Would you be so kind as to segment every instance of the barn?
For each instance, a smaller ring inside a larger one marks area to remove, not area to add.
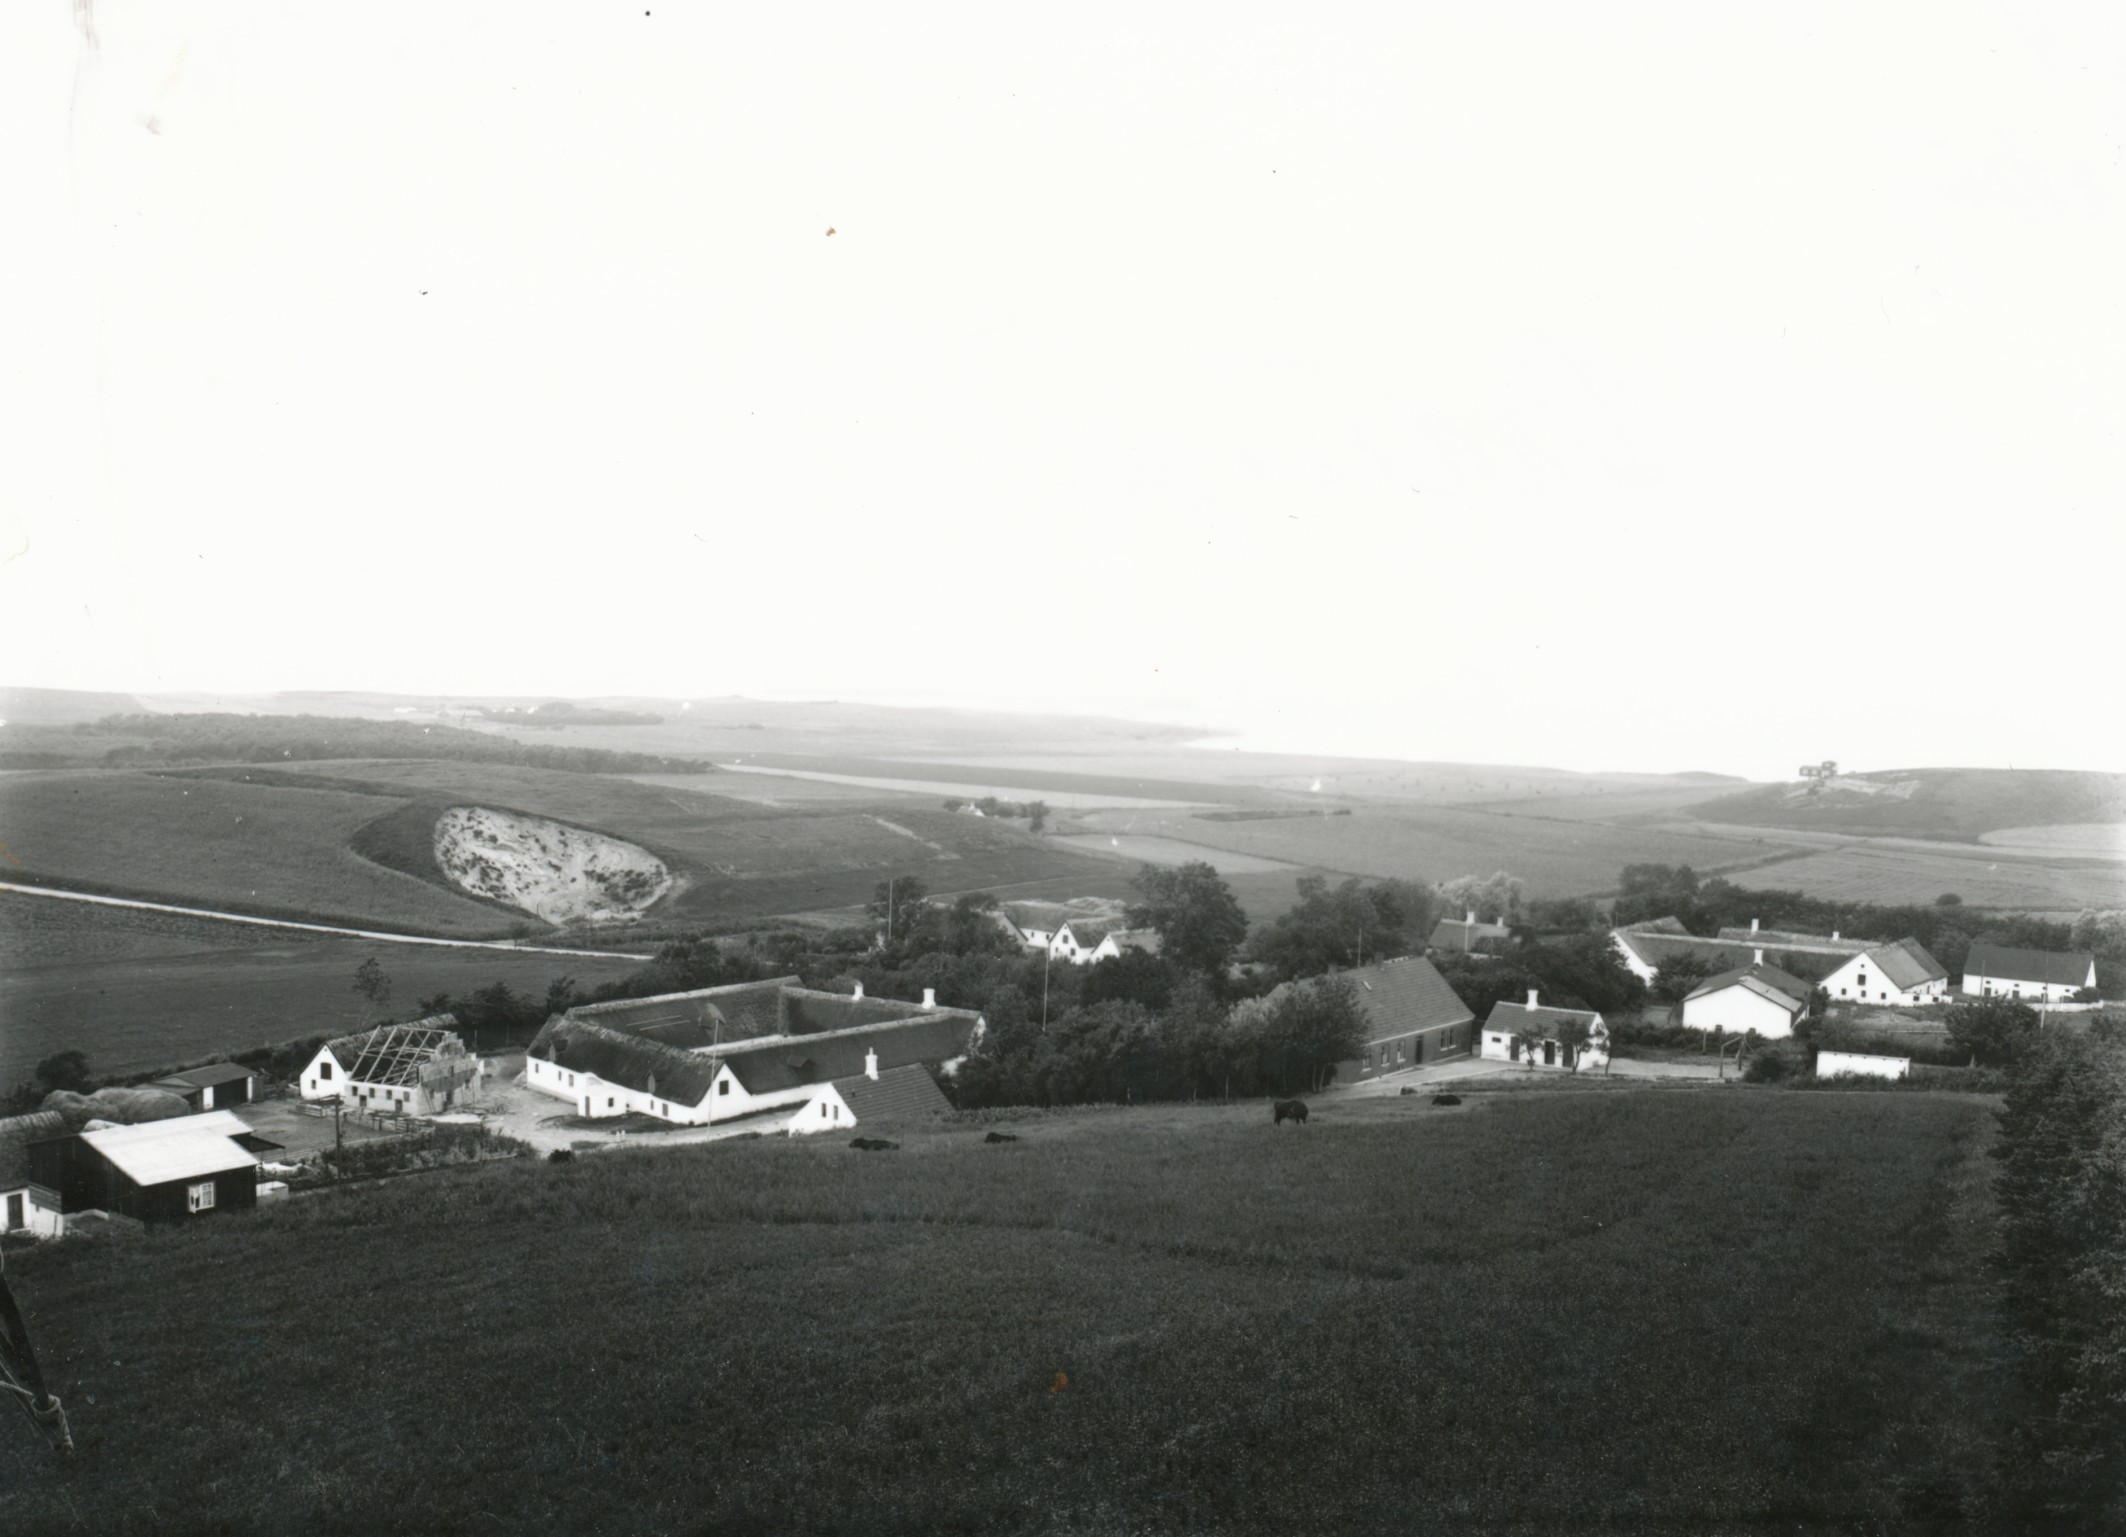
[[[1915,1006],[1944,1001],[1948,992],[1948,972],[1916,939],[1909,938],[1873,947],[1838,966],[1821,984],[1831,998],[1871,1002],[1896,1006]]]
[[[178,1222],[256,1204],[258,1153],[238,1138],[260,1145],[246,1124],[229,1111],[211,1111],[195,1115],[123,1126],[92,1123],[91,1128],[31,1143],[29,1149],[32,1179],[58,1194],[64,1213],[101,1209],[146,1222]]]
[[[350,1110],[428,1116],[449,1109],[478,1085],[479,1060],[468,1052],[456,1034],[457,1020],[447,1012],[409,1023],[380,1026],[368,1032],[328,1041],[298,1076],[299,1092],[305,1100],[340,1098]]]
[[[251,1069],[228,1063],[221,1063],[183,1071],[153,1081],[152,1087],[177,1095],[194,1111],[205,1111],[253,1102],[257,1074]]]
[[[1755,963],[1708,978],[1686,996],[1682,1009],[1682,1023],[1689,1028],[1744,1034],[1752,1030],[1766,1039],[1792,1036],[1796,1024],[1806,1012],[1813,987],[1809,983],[1763,961],[1760,950]]]
[[[2063,1002],[2072,999],[2076,992],[2096,986],[2095,959],[2093,953],[2051,952],[1977,943],[1970,947],[1964,967],[1962,992],[1977,996],[2005,997],[2028,1002]]]

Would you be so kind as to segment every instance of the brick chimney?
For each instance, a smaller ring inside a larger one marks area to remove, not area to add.
[[[1473,927],[1477,921],[1477,912],[1473,909],[1466,910],[1465,921],[1466,925]]]
[[[1534,1009],[1538,1007],[1538,989],[1534,988],[1529,988],[1527,996],[1527,1008]]]
[[[937,1007],[934,987],[925,987],[923,991],[922,1004],[925,1008],[933,1008]]]
[[[1762,948],[1756,948],[1753,953],[1753,964],[1760,966],[1764,964],[1764,952]]]
[[[1750,930],[1753,935],[1759,933],[1759,919],[1753,918],[1751,921]]]
[[[865,1063],[865,1076],[870,1079],[877,1080],[879,1076],[878,1058],[875,1049],[867,1049]]]
[[[860,980],[855,983],[854,989],[853,998],[860,1001],[864,996],[864,991],[862,982]]]
[[[1834,942],[1840,940],[1840,931],[1834,927],[1830,937]]]

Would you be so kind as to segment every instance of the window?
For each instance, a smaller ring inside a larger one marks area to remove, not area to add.
[[[730,1081],[727,1079],[721,1079],[717,1085],[717,1091],[719,1095],[728,1095],[730,1091]]]
[[[188,1210],[193,1213],[213,1208],[216,1203],[216,1188],[212,1179],[189,1185],[187,1189]]]
[[[334,1064],[329,1058],[320,1062],[317,1076],[320,1081],[330,1081],[333,1077]]]
[[[607,1103],[609,1108],[614,1108],[615,1102],[613,1097],[609,1096]]]
[[[821,1118],[825,1119],[829,1117],[829,1105],[825,1102],[820,1103],[820,1110]]]

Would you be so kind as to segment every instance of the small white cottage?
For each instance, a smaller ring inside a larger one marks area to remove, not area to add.
[[[1688,1028],[1742,1034],[1752,1031],[1767,1039],[1790,1037],[1806,1012],[1813,985],[1778,968],[1763,963],[1761,950],[1752,965],[1710,977],[1685,997],[1682,1022]]]
[[[791,1118],[787,1128],[790,1136],[810,1135],[862,1126],[872,1130],[930,1120],[951,1111],[952,1107],[928,1069],[918,1062],[880,1072],[876,1050],[866,1052],[865,1073],[820,1085]]]
[[[1538,989],[1529,989],[1526,1004],[1501,1002],[1494,1005],[1480,1032],[1479,1054],[1482,1058],[1575,1071],[1604,1067],[1609,1061],[1609,1040],[1605,1022],[1598,1012],[1540,1006]],[[1577,1027],[1585,1028],[1586,1039],[1576,1044],[1564,1037],[1578,1035]]]

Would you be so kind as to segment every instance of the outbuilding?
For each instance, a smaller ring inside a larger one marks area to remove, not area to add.
[[[154,1080],[151,1086],[176,1095],[195,1111],[206,1111],[253,1102],[257,1074],[251,1069],[228,1063],[221,1063],[187,1070]]]
[[[927,1068],[916,1062],[881,1072],[876,1051],[868,1051],[864,1073],[823,1083],[798,1109],[788,1124],[789,1135],[797,1136],[844,1130],[857,1125],[875,1129],[925,1122],[952,1111],[950,1103]]]
[[[1761,950],[1751,965],[1710,977],[1685,996],[1682,1022],[1687,1028],[1743,1034],[1753,1031],[1767,1039],[1790,1037],[1808,1007],[1813,985],[1776,967],[1763,963]]]
[[[1911,1058],[1876,1054],[1822,1050],[1817,1055],[1815,1071],[1819,1078],[1845,1076],[1878,1078],[1896,1080],[1910,1077]]]
[[[1916,939],[1909,938],[1870,948],[1839,965],[1821,984],[1830,998],[1899,1006],[1915,1006],[1944,1001],[1948,994],[1948,972]]]
[[[31,1177],[58,1195],[64,1213],[98,1209],[147,1222],[176,1222],[256,1204],[258,1154],[237,1138],[254,1140],[249,1127],[229,1110],[122,1126],[93,1122],[85,1130],[30,1144]]]
[[[38,1180],[32,1172],[29,1150],[33,1143],[65,1136],[70,1129],[64,1116],[54,1111],[39,1111],[0,1120],[0,1232],[52,1238],[64,1233],[63,1207],[57,1189]]]
[[[1964,967],[1963,991],[1970,995],[2004,997],[2031,1002],[2063,1002],[2071,1000],[2075,992],[2096,987],[2095,957],[2092,953],[2056,952],[2022,949],[1981,943],[1971,945]]]
[[[341,1099],[349,1110],[428,1116],[449,1109],[479,1081],[479,1064],[455,1033],[457,1020],[447,1013],[404,1024],[384,1025],[364,1033],[328,1041],[298,1076],[299,1094],[306,1100]]]

